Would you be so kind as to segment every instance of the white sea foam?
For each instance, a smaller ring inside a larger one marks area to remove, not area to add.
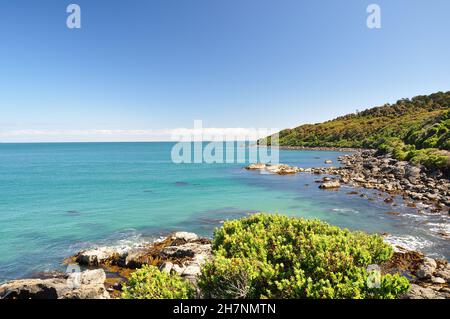
[[[405,217],[416,220],[417,221],[423,221],[428,219],[428,217],[423,215],[407,213],[401,214],[402,217]]]
[[[127,238],[121,239],[116,241],[112,243],[111,247],[120,251],[126,251],[131,249],[138,248],[142,247],[144,243],[149,241],[145,241],[142,237],[141,234],[137,234]]]
[[[431,226],[430,231],[437,233],[439,233],[450,234],[450,224],[445,222],[446,223],[428,223],[428,226]]]
[[[346,208],[336,208],[332,209],[332,211],[342,213],[351,213],[358,214],[361,212],[359,211],[354,209]]]
[[[429,216],[434,217],[436,216],[436,213],[432,212],[429,210],[420,210],[420,214],[425,216]]]
[[[102,240],[101,242],[89,243],[83,243],[83,245],[78,244],[78,249],[76,250],[95,249],[102,248],[106,247],[114,250],[120,253],[125,253],[133,249],[142,248],[147,244],[158,240],[158,238],[147,238],[143,237],[141,233],[139,233],[135,230],[127,230],[117,235],[118,237],[112,239]]]
[[[419,251],[420,251],[425,248],[430,247],[434,245],[433,242],[417,236],[408,235],[400,236],[389,235],[385,237],[385,241],[389,243],[395,247],[395,246],[399,246],[408,250]]]

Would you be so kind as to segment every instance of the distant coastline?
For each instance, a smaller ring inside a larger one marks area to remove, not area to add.
[[[275,145],[269,147],[277,148],[283,150],[294,150],[315,151],[325,151],[346,152],[354,152],[365,151],[369,151],[372,149],[362,148],[356,148],[336,147],[324,147],[316,146],[318,147],[298,146],[286,146],[288,145],[274,146]],[[263,145],[256,145],[256,144],[252,146],[266,147]]]

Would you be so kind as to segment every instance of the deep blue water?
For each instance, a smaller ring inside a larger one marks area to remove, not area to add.
[[[170,155],[173,143],[52,143],[46,144],[0,144],[0,282],[9,279],[28,276],[36,272],[58,268],[64,258],[83,248],[99,244],[139,240],[143,238],[160,236],[174,230],[187,230],[210,236],[223,219],[240,217],[252,212],[261,211],[321,219],[340,226],[376,233],[392,233],[392,239],[436,256],[450,257],[449,244],[437,233],[448,230],[448,216],[417,214],[417,210],[400,204],[394,207],[377,198],[376,192],[361,190],[375,200],[369,201],[356,195],[348,195],[350,188],[344,187],[337,191],[325,191],[318,189],[317,176],[306,174],[289,176],[267,175],[242,169],[245,164],[173,164]],[[324,159],[330,159],[337,163],[338,152],[301,151],[280,151],[281,162],[302,167],[323,166]],[[401,212],[402,216],[391,216],[385,213],[393,210]]]

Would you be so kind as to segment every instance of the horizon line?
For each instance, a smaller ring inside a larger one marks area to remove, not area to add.
[[[185,141],[162,140],[159,141],[26,141],[4,142],[0,142],[0,144],[85,144],[92,143],[90,144],[99,143],[190,143]],[[203,140],[200,142],[204,143],[216,142],[220,143],[221,142],[223,143],[228,142],[225,140],[215,141],[213,140]],[[257,142],[257,140],[233,140],[235,141],[227,141],[229,142]],[[200,141],[189,141],[192,143],[198,142]]]

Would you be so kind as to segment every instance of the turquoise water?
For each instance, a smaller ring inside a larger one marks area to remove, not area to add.
[[[162,235],[174,230],[187,230],[210,236],[214,228],[227,218],[237,218],[256,211],[274,212],[321,219],[340,226],[372,232],[393,234],[392,240],[402,241],[428,253],[449,258],[449,243],[437,233],[448,228],[447,217],[423,214],[400,204],[394,208],[379,199],[369,201],[356,195],[348,195],[350,188],[342,188],[338,191],[322,191],[314,181],[319,177],[308,174],[288,176],[268,175],[242,170],[243,164],[173,164],[170,159],[171,143],[63,143],[59,144],[0,144],[0,282],[8,279],[28,276],[36,272],[58,268],[63,258],[91,245],[138,240]],[[338,152],[299,151],[280,151],[281,162],[304,167],[322,166],[325,159],[330,159],[337,163]],[[393,210],[402,212],[402,216],[390,216],[385,213]],[[364,191],[370,197],[376,198],[376,192]]]

